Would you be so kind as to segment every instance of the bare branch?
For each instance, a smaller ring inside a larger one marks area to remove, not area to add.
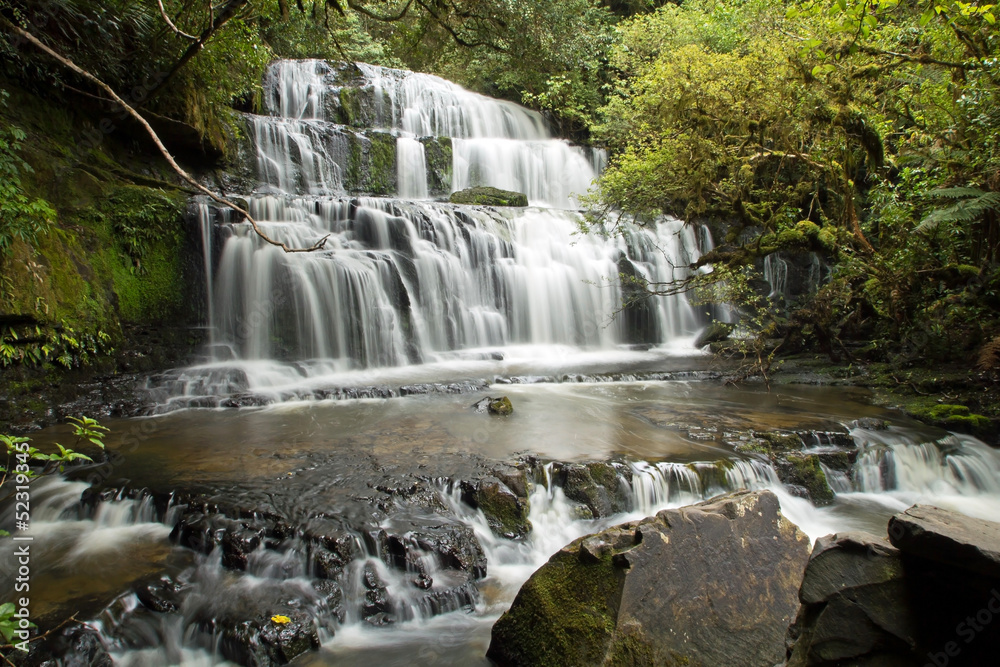
[[[234,210],[245,218],[259,237],[268,243],[281,248],[286,252],[310,252],[324,248],[328,235],[312,246],[307,248],[291,248],[284,243],[271,239],[260,228],[248,211],[216,194],[198,182],[180,167],[144,117],[117,95],[112,88],[96,77],[53,50],[32,34],[0,15],[0,24],[19,35],[72,71],[97,86],[144,128],[172,169],[185,181],[198,191],[206,195],[216,202]]]
[[[196,42],[199,38],[181,31],[171,20],[167,14],[164,6],[162,0],[157,0],[161,15],[164,20],[167,24],[177,35]]]

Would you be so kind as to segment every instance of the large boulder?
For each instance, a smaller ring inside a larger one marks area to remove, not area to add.
[[[935,507],[915,506],[891,519],[888,538],[864,533],[843,533],[818,539],[800,588],[801,609],[789,632],[788,667],[851,665],[994,665],[1000,648],[1000,626],[995,622],[1000,613],[1000,578],[995,554],[1000,553],[1000,524],[978,520]]]
[[[790,653],[787,667],[835,664],[843,660],[882,660],[885,665],[894,665],[893,658],[904,659],[912,654],[917,642],[917,623],[912,612],[905,604],[905,573],[899,552],[884,539],[868,533],[856,532],[831,535],[818,540],[806,570],[800,592],[802,606],[795,622],[789,630]]]
[[[1000,578],[1000,523],[970,517],[932,506],[914,505],[902,513],[896,515],[890,519],[888,531],[892,544],[906,553],[994,578]]]
[[[502,666],[537,665],[773,665],[785,659],[784,635],[797,606],[796,594],[809,553],[808,539],[780,514],[778,500],[770,491],[735,493],[689,507],[662,511],[654,517],[627,523],[578,540],[559,551],[523,585],[510,609],[494,625],[488,656]]]

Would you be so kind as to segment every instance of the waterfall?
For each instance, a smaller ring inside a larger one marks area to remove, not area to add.
[[[276,62],[265,77],[264,114],[246,116],[254,147],[258,188],[246,197],[250,211],[266,234],[293,247],[307,247],[326,236],[324,251],[292,255],[260,242],[245,226],[205,200],[198,207],[209,287],[210,361],[174,383],[189,398],[272,391],[348,370],[444,362],[468,351],[503,359],[513,349],[611,350],[631,342],[663,344],[698,331],[705,319],[680,295],[645,298],[642,318],[615,317],[626,301],[619,274],[623,266],[643,281],[665,282],[686,277],[690,266],[711,243],[709,232],[668,218],[646,227],[627,226],[623,235],[607,237],[579,233],[583,215],[574,209],[576,196],[586,192],[607,160],[603,150],[577,147],[552,135],[543,116],[513,103],[484,97],[434,76],[361,64],[336,65],[310,60]],[[490,185],[526,193],[532,207],[501,209],[455,205],[434,198],[472,185]]]

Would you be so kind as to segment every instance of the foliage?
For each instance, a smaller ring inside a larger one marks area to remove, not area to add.
[[[36,367],[50,361],[66,369],[76,368],[89,365],[98,355],[112,351],[110,335],[101,330],[91,333],[79,333],[68,325],[52,327],[40,325],[30,325],[21,327],[6,325],[0,328],[0,368],[22,364]]]
[[[52,453],[44,453],[29,444],[29,438],[0,434],[0,441],[6,453],[6,461],[0,468],[0,487],[14,475],[22,474],[29,479],[58,470],[62,471],[66,463],[79,460],[92,461],[89,456],[55,443],[57,451]],[[73,434],[76,439],[73,446],[77,447],[85,443],[90,443],[103,451],[105,447],[104,441],[109,430],[94,419],[85,416],[69,418]],[[31,462],[39,462],[43,464],[40,469],[30,467]]]
[[[1000,122],[1000,46],[993,5],[982,2],[867,0],[807,0],[783,4],[751,0],[690,0],[621,22],[609,60],[620,75],[593,131],[613,152],[595,207],[598,220],[622,212],[644,223],[665,212],[691,219],[723,221],[730,232],[717,249],[700,260],[734,272],[759,270],[763,257],[773,253],[817,253],[832,266],[831,281],[784,313],[760,307],[760,290],[729,294],[745,314],[770,312],[774,330],[760,322],[759,333],[821,347],[833,357],[851,356],[844,340],[868,340],[865,353],[901,361],[962,359],[998,333],[997,294],[1000,229],[997,220],[1000,185],[1000,147],[995,129]]]
[[[11,252],[11,246],[16,240],[33,245],[39,236],[47,232],[55,213],[49,204],[43,199],[30,197],[22,187],[21,175],[32,171],[31,166],[19,156],[21,145],[26,137],[25,133],[16,126],[0,127],[0,261]],[[0,106],[6,106],[8,95],[6,91],[0,89]]]

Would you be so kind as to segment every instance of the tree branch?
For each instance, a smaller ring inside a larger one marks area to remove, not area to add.
[[[216,16],[210,2],[210,22],[197,41],[190,45],[181,57],[158,83],[148,93],[146,100],[151,99],[164,88],[185,65],[201,51],[210,38],[230,20],[235,17],[242,8],[247,4],[249,0],[230,0]]]
[[[164,6],[162,0],[157,0],[161,15],[164,20],[174,33],[189,40],[197,41],[199,38],[181,31],[171,20],[167,14]]]
[[[245,217],[257,235],[269,244],[279,247],[286,252],[309,252],[322,249],[325,245],[328,235],[309,248],[291,248],[284,243],[272,239],[263,232],[250,214],[246,210],[216,194],[198,182],[180,167],[144,117],[117,95],[112,88],[99,79],[49,47],[32,34],[0,15],[0,24],[28,41],[67,68],[97,86],[144,128],[172,169],[185,181],[198,191],[206,195],[218,203],[228,207]]]
[[[869,55],[880,56],[888,56],[910,62],[938,65],[951,68],[965,70],[973,70],[981,68],[978,64],[972,63],[960,63],[940,60],[926,56],[911,56],[906,54],[883,50],[868,46],[859,46],[860,51]]]

